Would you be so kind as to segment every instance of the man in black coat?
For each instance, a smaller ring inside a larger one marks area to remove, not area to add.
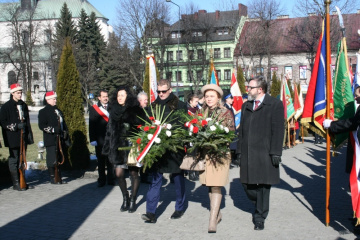
[[[44,146],[46,147],[46,161],[50,177],[50,184],[62,184],[67,182],[62,181],[61,176],[60,166],[65,159],[66,151],[62,150],[66,140],[69,146],[69,142],[68,129],[63,116],[62,112],[57,108],[56,104],[57,100],[57,94],[53,91],[49,91],[45,95],[46,106],[39,111],[38,120],[38,124],[39,128],[43,133]]]
[[[185,183],[183,171],[179,168],[186,153],[183,151],[179,151],[176,153],[168,151],[164,155],[157,163],[152,173],[152,182],[149,188],[146,199],[146,214],[142,214],[142,219],[149,223],[156,223],[156,218],[155,213],[160,197],[160,191],[162,184],[163,173],[171,173],[175,184],[176,196],[175,212],[172,214],[171,219],[178,219],[183,215],[185,207]],[[164,116],[166,116],[172,111],[182,111],[187,112],[187,105],[178,99],[172,92],[171,84],[169,80],[162,79],[158,81],[157,89],[158,97],[152,104],[155,110],[155,105],[160,105],[161,109],[165,106]],[[175,123],[170,120],[170,123],[174,124]]]
[[[98,183],[98,187],[103,187],[107,181],[108,185],[114,185],[113,164],[109,163],[108,157],[102,154],[102,150],[106,133],[106,129],[109,119],[108,105],[109,99],[107,90],[100,90],[98,98],[98,103],[90,107],[89,112],[89,131],[90,145],[95,146],[98,168],[98,176],[99,174]],[[105,164],[107,167],[107,175],[106,177],[105,170]]]
[[[22,141],[25,145],[25,149],[28,144],[34,144],[33,136],[30,123],[29,112],[27,105],[24,101],[21,100],[22,92],[22,87],[18,83],[10,85],[10,89],[11,96],[9,101],[2,106],[0,115],[0,119],[3,135],[5,146],[9,148],[9,155],[8,163],[11,176],[13,184],[13,189],[21,191],[27,189],[21,189],[19,183],[19,170],[20,142]],[[21,133],[22,129],[24,134],[21,141]]]
[[[255,205],[255,211],[253,215],[254,230],[264,230],[264,223],[269,211],[269,198],[271,185],[280,183],[279,164],[281,160],[284,131],[283,125],[284,121],[284,109],[281,101],[266,94],[267,88],[267,83],[263,77],[257,77],[249,81],[248,92],[248,96],[249,100],[243,104],[239,132],[239,139],[237,149],[237,156],[240,161],[240,180],[248,197]]]

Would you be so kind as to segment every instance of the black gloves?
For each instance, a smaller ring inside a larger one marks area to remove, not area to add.
[[[271,159],[273,166],[278,167],[281,162],[281,156],[275,155],[271,155]]]
[[[26,123],[25,122],[21,122],[17,124],[17,128],[20,130],[25,129],[26,125]]]

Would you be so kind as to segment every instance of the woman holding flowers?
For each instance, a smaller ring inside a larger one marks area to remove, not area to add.
[[[110,101],[110,106],[109,110],[110,114],[103,150],[103,154],[108,156],[109,160],[114,166],[116,176],[118,180],[119,186],[123,196],[123,203],[120,209],[121,212],[127,211],[130,213],[134,212],[136,208],[135,205],[140,182],[139,175],[139,167],[135,166],[128,166],[127,163],[129,152],[128,150],[119,150],[118,147],[125,147],[129,146],[129,142],[127,138],[131,132],[135,130],[140,121],[137,116],[143,116],[144,112],[140,107],[135,97],[134,97],[127,86],[120,86]],[[130,198],[127,189],[125,177],[125,170],[128,169],[132,185],[131,194]]]
[[[205,171],[200,173],[200,183],[209,187],[210,209],[210,215],[208,231],[210,233],[215,233],[216,231],[217,225],[221,220],[220,206],[222,198],[221,188],[229,183],[229,170],[231,159],[230,150],[227,143],[228,152],[220,157],[219,154],[208,154],[212,151],[207,151],[206,148],[197,150],[205,152],[205,161],[206,159]],[[226,108],[220,103],[223,92],[221,88],[215,84],[208,84],[202,87],[201,91],[204,95],[205,99],[205,103],[201,111],[201,115],[207,116],[207,120],[202,120],[202,124],[208,124],[216,118],[215,124],[209,127],[210,131],[216,130],[217,126],[222,129],[225,129],[226,133],[235,130],[234,125],[234,119],[231,111]]]

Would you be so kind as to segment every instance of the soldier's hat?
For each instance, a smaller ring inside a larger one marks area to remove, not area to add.
[[[23,90],[23,89],[19,83],[14,83],[16,84],[12,84],[10,87],[10,93],[13,93],[17,91]]]

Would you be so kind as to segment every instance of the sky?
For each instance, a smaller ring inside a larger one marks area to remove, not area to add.
[[[104,15],[109,19],[109,24],[113,26],[116,24],[117,20],[116,14],[116,10],[121,0],[87,0]],[[199,9],[203,9],[209,12],[214,12],[219,9],[219,4],[220,0],[174,0],[172,1],[180,6],[180,11],[185,11],[185,6],[192,2],[197,5]],[[292,12],[293,6],[296,1],[292,0],[280,0],[281,3],[284,10],[284,15],[290,15],[292,18]],[[178,7],[171,3],[167,3],[171,5],[172,14],[178,16]],[[248,1],[244,1],[228,0],[230,2],[241,3],[247,5]],[[223,0],[225,3],[227,0]],[[177,20],[176,16],[175,18],[173,19]]]

